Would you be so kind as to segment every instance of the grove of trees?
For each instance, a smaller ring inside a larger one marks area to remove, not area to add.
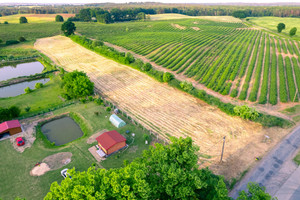
[[[73,179],[68,178],[64,179],[59,186],[58,182],[53,182],[50,188],[50,192],[46,195],[45,200],[60,199],[154,199],[179,199],[183,200],[188,199],[215,200],[229,200],[228,191],[224,182],[223,177],[215,175],[208,169],[199,169],[197,152],[198,148],[194,146],[191,138],[171,138],[171,142],[169,145],[155,144],[155,147],[150,146],[148,150],[144,151],[142,157],[136,159],[129,164],[125,160],[124,167],[115,169],[105,169],[92,167],[82,173],[73,169],[68,171]],[[239,199],[255,199],[266,200],[271,199],[271,195],[264,193],[264,188],[260,188],[257,184],[251,184],[249,192],[242,192]]]
[[[18,108],[20,107],[14,106],[12,106],[8,108],[4,108],[0,107],[0,123],[4,121],[10,120],[19,116],[21,112],[22,111]]]
[[[63,96],[69,99],[74,98],[86,97],[87,96],[93,94],[94,90],[94,83],[90,81],[88,77],[84,72],[74,71],[73,72],[67,73],[63,75],[62,80],[62,86],[64,90],[64,94]]]

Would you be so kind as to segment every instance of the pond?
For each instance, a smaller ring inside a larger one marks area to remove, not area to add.
[[[52,144],[54,141],[56,146],[62,145],[70,142],[76,139],[81,137],[83,134],[79,126],[72,118],[68,117],[64,117],[62,118],[53,120],[53,121],[48,122],[41,127],[42,132]]]
[[[43,71],[44,67],[40,62],[36,61],[37,62],[33,62],[18,64],[15,66],[8,66],[0,67],[0,81],[8,80],[9,79],[18,77],[23,76],[28,76],[33,75],[37,73],[41,73]]]
[[[25,93],[24,89],[28,87],[29,87],[34,90],[36,82],[37,83],[41,83],[45,84],[46,83],[51,79],[48,78],[44,78],[46,79],[41,79],[32,81],[28,81],[15,84],[3,87],[0,87],[0,98],[12,97],[20,95]]]

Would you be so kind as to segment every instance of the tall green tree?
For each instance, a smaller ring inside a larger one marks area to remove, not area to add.
[[[278,33],[279,33],[283,32],[281,31],[285,29],[285,24],[283,23],[279,23],[277,26]]]
[[[79,13],[79,17],[81,21],[85,21],[86,22],[91,21],[91,9],[89,8],[85,9],[81,9]]]
[[[28,23],[27,18],[23,16],[22,15],[19,19],[19,23],[21,24],[24,23]]]
[[[290,33],[289,31],[290,36],[294,36],[296,34],[297,30],[296,26],[295,28],[294,26],[290,31]]]
[[[90,81],[88,77],[84,72],[74,71],[64,75],[62,79],[63,81],[63,88],[66,96],[70,98],[74,98],[85,97],[92,94],[94,89],[94,83]]]
[[[60,15],[56,15],[55,20],[57,22],[63,22],[64,20],[62,16]]]
[[[249,182],[247,186],[249,192],[241,191],[237,200],[275,200],[275,198],[272,198],[272,196],[265,192],[265,187],[261,187],[256,183]]]
[[[68,36],[74,34],[74,32],[76,29],[76,27],[74,23],[70,21],[66,21],[68,22],[64,22],[61,27],[61,29],[65,35],[66,36]]]

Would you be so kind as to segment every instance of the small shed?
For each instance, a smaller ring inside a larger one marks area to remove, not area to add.
[[[22,129],[20,124],[18,120],[10,120],[12,121],[7,121],[0,124],[0,135],[9,133],[9,135],[12,135],[22,132]]]
[[[96,138],[97,141],[99,146],[105,154],[109,155],[125,147],[126,145],[126,140],[121,134],[114,130],[112,131],[105,132]]]
[[[112,124],[116,127],[119,128],[125,126],[126,124],[124,121],[115,114],[111,115],[109,119]]]

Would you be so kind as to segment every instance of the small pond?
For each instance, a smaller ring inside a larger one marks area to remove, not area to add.
[[[40,62],[36,61],[37,62],[33,62],[18,64],[15,66],[8,66],[0,67],[0,81],[8,80],[9,79],[18,77],[23,76],[28,76],[33,75],[37,73],[41,73],[43,71],[44,67]]]
[[[62,118],[53,120],[53,121],[48,122],[41,127],[41,130],[43,134],[47,137],[50,142],[55,142],[56,147],[57,146],[62,145],[70,142],[76,139],[81,137],[83,134],[78,124],[76,124],[74,120],[69,117],[64,117]]]
[[[0,87],[0,98],[12,97],[20,95],[25,93],[24,89],[28,87],[29,87],[34,90],[36,82],[37,83],[42,83],[44,84],[48,82],[49,80],[49,78],[44,78],[46,79],[42,79],[36,80],[23,82],[7,86],[3,87]]]

